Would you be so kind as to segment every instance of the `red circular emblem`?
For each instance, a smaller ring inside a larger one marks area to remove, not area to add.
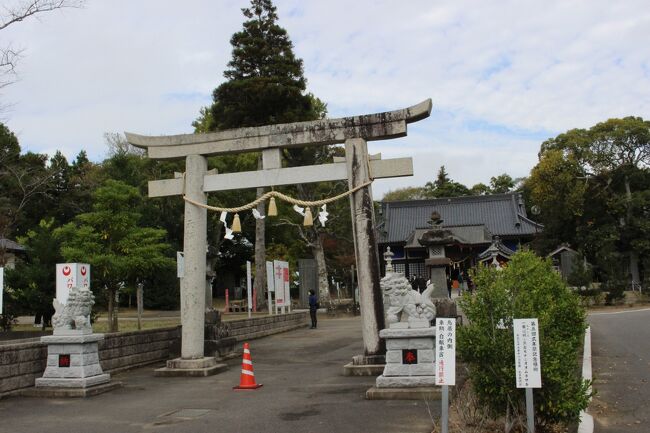
[[[68,266],[64,266],[62,270],[63,275],[65,276],[69,276],[71,273],[71,268]]]
[[[82,266],[81,269],[81,271],[80,271],[83,276],[85,276],[87,271],[86,270],[85,266]]]

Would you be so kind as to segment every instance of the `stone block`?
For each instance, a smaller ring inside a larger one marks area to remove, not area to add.
[[[435,360],[435,352],[432,348],[431,350],[424,349],[417,351],[418,357],[418,363],[433,363]]]
[[[402,354],[401,350],[387,350],[386,355],[386,363],[396,363],[401,364],[402,362]]]
[[[435,340],[432,338],[410,338],[409,341],[409,349],[426,350],[433,350],[435,345]]]
[[[410,340],[408,339],[388,339],[386,342],[386,346],[387,350],[400,350],[412,348],[410,346]]]
[[[380,337],[388,339],[391,338],[410,338],[425,337],[429,338],[431,337],[435,337],[436,333],[436,327],[427,327],[429,328],[403,329],[384,329],[380,331]]]
[[[425,387],[403,387],[398,388],[392,387],[386,387],[382,388],[374,387],[370,388],[366,393],[366,399],[371,400],[415,400],[424,401],[441,400],[441,387],[427,386]]]
[[[398,388],[402,387],[406,388],[421,387],[431,387],[435,386],[435,376],[421,376],[399,377],[389,377],[382,375],[376,378],[376,388]]]
[[[424,376],[435,375],[435,364],[415,364],[411,365],[403,364],[386,364],[383,375],[388,377],[391,376]]]
[[[70,388],[84,388],[101,384],[106,383],[110,381],[110,374],[103,374],[90,377],[70,378],[38,378],[35,382],[36,387],[47,387]]]

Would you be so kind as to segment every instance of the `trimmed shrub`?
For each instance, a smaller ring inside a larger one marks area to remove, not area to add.
[[[513,318],[538,318],[540,337],[540,356],[542,371],[542,388],[534,390],[536,424],[543,433],[557,424],[567,424],[578,420],[580,411],[588,406],[588,383],[581,378],[577,362],[586,325],[585,314],[578,297],[552,268],[550,261],[540,259],[531,252],[519,252],[513,256],[505,269],[482,268],[477,271],[475,278],[477,289],[474,295],[465,297],[460,301],[460,305],[468,319],[468,325],[460,328],[458,332],[458,346],[460,357],[470,365],[470,377],[480,401],[494,417],[506,416],[506,431],[523,421],[525,412],[525,390],[516,388],[513,325]]]

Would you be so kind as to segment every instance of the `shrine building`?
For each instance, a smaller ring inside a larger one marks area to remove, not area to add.
[[[452,281],[458,279],[459,274],[481,263],[497,266],[505,264],[514,252],[531,242],[544,227],[528,218],[522,195],[517,192],[510,193],[479,196],[466,196],[423,200],[389,201],[381,202],[378,228],[379,254],[382,255],[389,246],[393,254],[393,266],[396,271],[402,272],[409,278],[430,279],[430,268],[444,266]]]

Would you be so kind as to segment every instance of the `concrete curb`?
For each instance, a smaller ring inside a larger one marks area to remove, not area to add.
[[[582,376],[583,380],[592,380],[592,368],[591,345],[591,330],[589,326],[585,332],[584,342],[583,359]],[[578,433],[593,433],[594,429],[594,422],[593,417],[585,411],[580,412],[580,421],[578,429]],[[588,391],[591,392],[591,385]]]

